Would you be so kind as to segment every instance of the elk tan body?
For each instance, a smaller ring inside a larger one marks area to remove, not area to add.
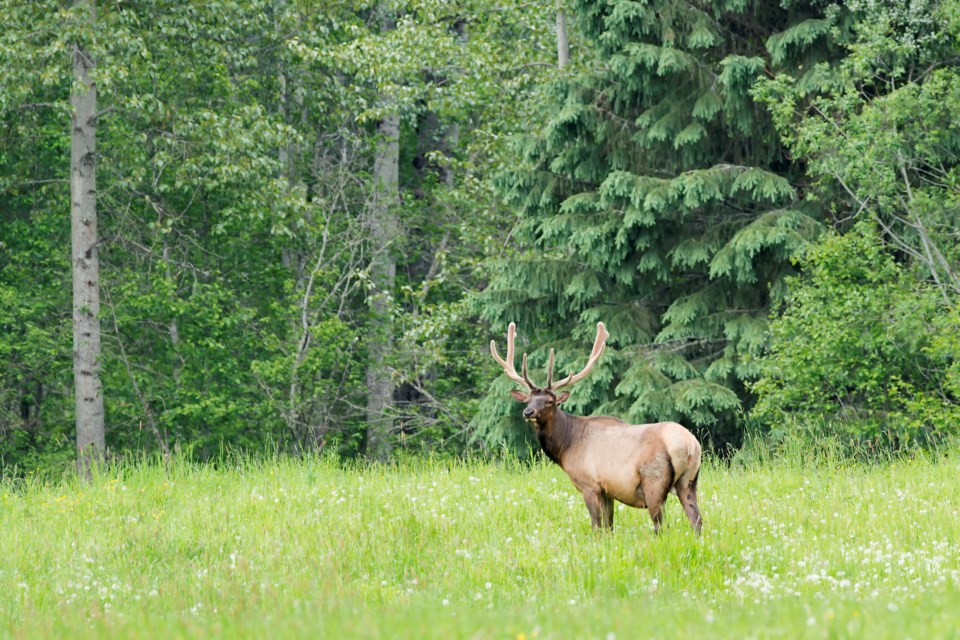
[[[523,412],[524,418],[532,424],[545,454],[565,471],[584,498],[594,527],[613,528],[613,500],[634,507],[648,509],[657,532],[662,524],[662,505],[671,491],[677,495],[694,530],[699,534],[702,524],[696,493],[701,457],[701,447],[695,436],[680,424],[673,422],[631,425],[611,416],[580,417],[563,412],[558,406],[570,396],[568,392],[556,393],[560,387],[572,384],[586,376],[602,355],[608,335],[602,323],[598,323],[598,331],[592,354],[585,368],[578,374],[569,376],[555,385],[552,381],[554,352],[550,353],[547,386],[540,388],[530,382],[526,369],[526,355],[523,356],[523,376],[518,375],[513,365],[515,326],[512,322],[508,334],[507,361],[500,358],[492,341],[491,352],[510,378],[528,388],[529,392],[511,391],[512,397],[527,404]]]

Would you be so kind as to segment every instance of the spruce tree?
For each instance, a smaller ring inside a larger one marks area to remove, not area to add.
[[[770,302],[793,269],[791,255],[821,230],[818,214],[802,199],[802,171],[791,164],[766,111],[755,103],[750,92],[757,79],[781,67],[795,67],[829,57],[829,26],[823,18],[777,4],[720,0],[698,3],[677,0],[580,0],[573,5],[579,43],[570,68],[557,79],[540,128],[522,141],[518,163],[503,174],[498,187],[519,215],[519,234],[527,249],[495,265],[495,276],[478,301],[482,313],[499,335],[512,320],[537,348],[531,362],[544,362],[547,349],[556,347],[558,372],[583,365],[595,322],[603,319],[611,334],[606,358],[567,403],[573,411],[613,414],[633,422],[680,420],[720,445],[735,440],[734,415],[748,400],[744,382],[757,376],[754,359],[763,347]],[[497,379],[472,426],[488,442],[524,431],[504,393],[510,382]]]

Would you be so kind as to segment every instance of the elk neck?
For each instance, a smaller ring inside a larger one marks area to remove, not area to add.
[[[555,407],[549,413],[540,417],[536,423],[537,438],[545,454],[554,462],[562,467],[562,462],[564,455],[577,446],[585,434],[585,426],[582,420],[577,417],[567,413]]]

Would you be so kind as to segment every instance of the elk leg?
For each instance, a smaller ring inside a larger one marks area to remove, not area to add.
[[[600,496],[599,492],[589,491],[585,490],[583,493],[587,508],[590,515],[593,528],[596,529],[602,527],[602,517],[600,503]]]
[[[647,507],[654,526],[655,533],[659,534],[662,525],[663,515],[662,507],[671,488],[670,479],[664,478],[649,478],[642,484],[642,489],[647,499]]]
[[[605,494],[601,494],[601,505],[603,521],[603,526],[612,531],[614,524],[614,510],[613,499]]]
[[[684,509],[693,529],[698,535],[701,533],[702,521],[697,501],[696,490],[692,488],[689,488],[681,494],[681,499]]]
[[[590,514],[593,528],[598,529],[603,528],[608,529],[612,529],[613,523],[613,516],[612,499],[606,496],[598,489],[586,489],[582,491],[588,511]]]
[[[654,526],[654,533],[659,535],[662,524],[663,515],[662,508],[662,504],[658,502],[656,503],[651,502],[648,506],[648,510]]]
[[[690,522],[691,526],[698,535],[701,533],[702,523],[701,515],[698,507],[696,487],[696,476],[692,482],[685,482],[682,477],[675,487],[676,493]]]

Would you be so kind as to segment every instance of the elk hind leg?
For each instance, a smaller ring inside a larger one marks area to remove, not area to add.
[[[674,489],[684,509],[684,511],[694,531],[699,535],[702,528],[702,518],[699,510],[697,498],[697,483],[699,472],[698,467],[691,477],[686,474],[681,475],[676,484]]]
[[[663,505],[671,489],[673,481],[673,472],[671,464],[667,472],[663,477],[646,478],[642,484],[642,489],[647,501],[647,508],[654,525],[654,530],[658,535],[662,526],[663,516]]]

